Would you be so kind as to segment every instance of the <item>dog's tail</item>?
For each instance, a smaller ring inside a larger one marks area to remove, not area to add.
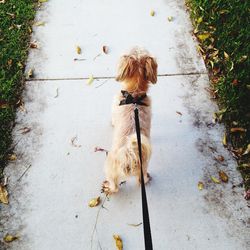
[[[122,169],[124,174],[127,175],[139,175],[140,171],[140,161],[138,147],[137,138],[136,134],[133,134],[127,137],[127,139],[126,144],[122,147],[119,150],[117,155],[119,159],[120,166]],[[146,170],[151,154],[151,146],[150,142],[148,138],[142,134],[141,133],[141,138],[142,158],[143,172],[147,173],[147,168]]]

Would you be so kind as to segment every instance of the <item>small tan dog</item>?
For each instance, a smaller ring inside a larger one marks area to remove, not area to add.
[[[136,176],[136,177],[140,185],[140,162],[135,128],[134,111],[134,104],[120,105],[121,103],[128,94],[134,98],[140,99],[143,105],[138,105],[141,133],[142,155],[144,182],[146,183],[151,179],[147,171],[148,164],[151,154],[150,136],[151,118],[151,100],[146,94],[150,83],[157,83],[157,62],[147,51],[139,48],[133,48],[129,54],[121,57],[119,65],[118,74],[116,80],[121,82],[123,90],[122,92],[115,96],[112,108],[112,126],[114,126],[114,131],[113,142],[111,150],[108,154],[105,164],[106,181],[103,182],[103,191],[109,194],[118,192],[120,182],[130,176]]]

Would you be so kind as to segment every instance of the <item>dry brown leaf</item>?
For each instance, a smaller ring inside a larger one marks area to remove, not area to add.
[[[6,234],[3,239],[6,243],[9,243],[13,241],[18,239],[19,237],[18,236],[14,236],[9,234]]]
[[[220,184],[220,182],[216,177],[212,176],[211,175],[211,179],[214,183],[219,184]]]
[[[199,190],[203,190],[204,188],[204,183],[200,181],[198,183],[198,188]]]
[[[178,111],[175,112],[180,115],[181,117],[182,115],[182,113]]]
[[[32,41],[34,42],[30,42],[30,48],[38,48],[38,45],[36,41]]]
[[[81,54],[81,48],[78,46],[76,46],[76,50],[77,54]]]
[[[27,127],[25,127],[20,129],[18,130],[23,132],[20,133],[22,134],[25,134],[31,131],[31,128]]]
[[[0,185],[0,202],[4,204],[8,204],[9,203],[8,198],[8,192],[6,188],[6,187],[1,184]]]
[[[108,54],[108,47],[107,46],[103,46],[102,49],[105,54]]]
[[[228,176],[224,171],[220,170],[219,172],[219,176],[221,180],[222,181],[226,183],[228,182],[229,177]]]
[[[151,16],[154,16],[155,15],[155,11],[153,10],[151,10],[150,13]]]
[[[106,152],[104,153],[108,154],[108,150],[104,149],[100,147],[95,147],[94,152]]]
[[[118,235],[113,235],[113,237],[115,241],[117,250],[123,250],[123,243],[121,237]]]
[[[246,132],[247,130],[243,128],[239,127],[235,127],[237,128],[232,128],[231,127],[230,132],[234,133],[232,132]]]
[[[90,200],[88,204],[90,208],[91,207],[95,207],[99,205],[101,200],[100,197],[96,197],[98,198],[94,198]]]

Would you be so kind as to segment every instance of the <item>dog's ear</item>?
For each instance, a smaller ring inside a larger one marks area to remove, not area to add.
[[[154,84],[157,82],[157,68],[158,66],[155,58],[151,57],[147,57],[145,61],[145,72],[146,80]]]
[[[117,81],[122,81],[133,76],[137,68],[137,63],[136,59],[131,56],[128,56],[126,55],[121,57],[118,69],[118,74],[116,78]]]

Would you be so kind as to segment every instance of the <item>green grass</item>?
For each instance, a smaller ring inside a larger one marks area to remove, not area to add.
[[[187,4],[189,8],[194,27],[194,32],[199,42],[199,49],[210,72],[211,88],[214,96],[217,100],[220,108],[223,114],[220,118],[225,124],[227,129],[226,134],[228,141],[228,147],[231,151],[236,150],[239,167],[244,180],[246,189],[250,189],[250,154],[242,155],[250,141],[250,73],[249,75],[250,66],[250,1],[232,0],[186,0]],[[230,129],[234,127],[240,127],[246,129],[246,132],[240,132],[232,133]]]
[[[0,3],[0,178],[2,174],[2,171],[8,160],[8,156],[11,152],[11,142],[12,144],[11,134],[14,123],[15,115],[15,110],[20,104],[19,100],[24,81],[24,68],[28,49],[31,30],[31,23],[35,15],[35,9],[37,1],[33,0],[5,0]]]

